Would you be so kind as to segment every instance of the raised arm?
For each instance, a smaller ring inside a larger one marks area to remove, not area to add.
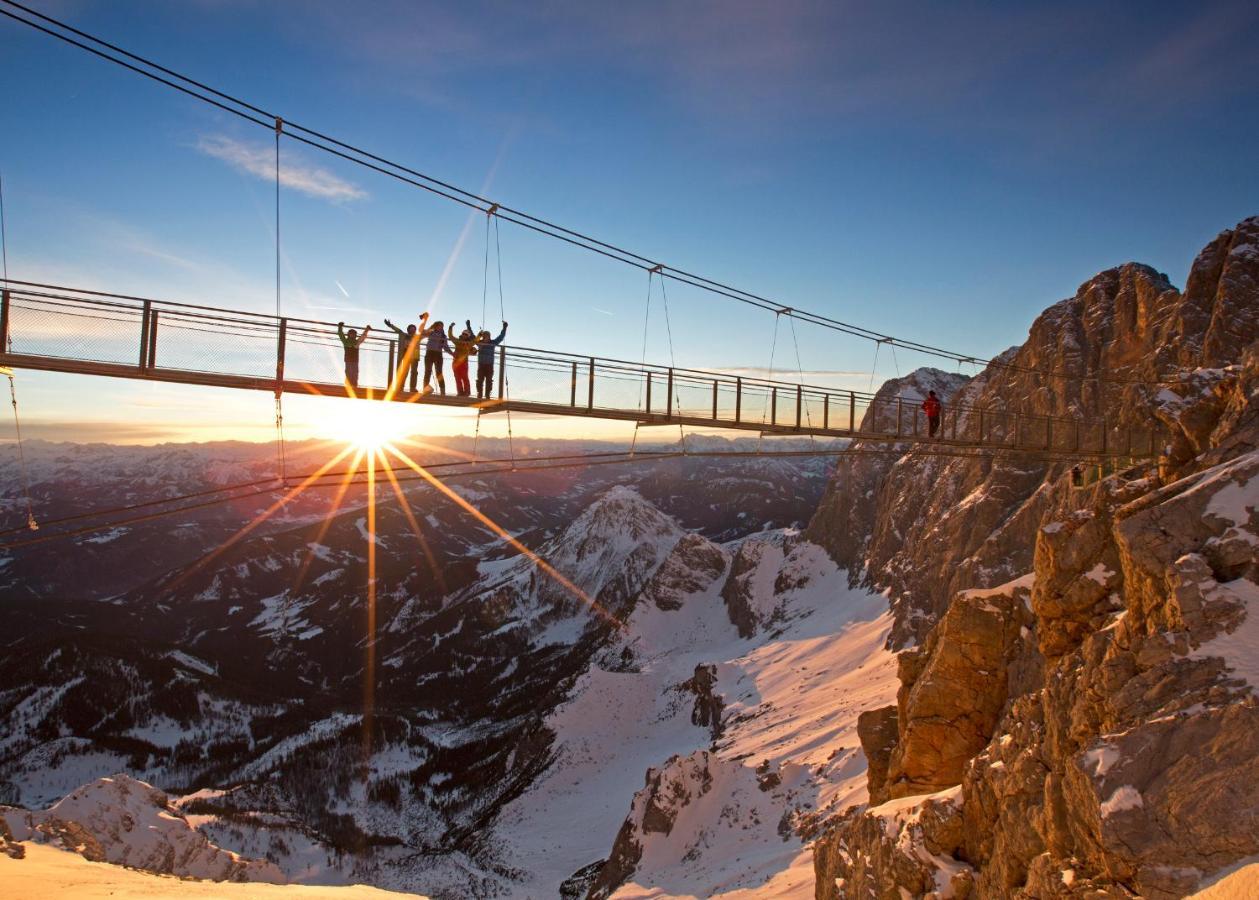
[[[344,331],[344,322],[338,322],[337,329],[337,334],[339,338],[343,345],[346,343],[347,339],[346,335]]]
[[[502,324],[502,328],[498,336],[490,342],[492,345],[496,346],[502,343],[507,333],[508,324],[505,320]]]
[[[405,332],[393,323],[387,317],[384,320],[385,325],[398,335],[400,338],[405,337]]]
[[[357,342],[357,346],[361,346],[367,338],[371,330],[371,326],[367,325],[361,333],[359,337]]]

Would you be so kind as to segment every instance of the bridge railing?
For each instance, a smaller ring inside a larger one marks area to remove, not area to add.
[[[343,350],[333,323],[101,293],[11,282],[0,303],[0,347],[10,358],[31,357],[134,368],[139,376],[170,372],[254,379],[253,387],[307,385],[338,392],[343,382]],[[680,423],[759,429],[769,432],[916,440],[927,439],[929,427],[918,396],[880,397],[869,393],[767,378],[746,370],[709,371],[506,345],[497,348],[491,396],[513,407],[567,415],[630,417],[646,423]],[[1126,456],[1153,455],[1159,437],[1154,429],[1132,429],[1101,421],[1025,414],[1021,411],[950,404],[944,407],[937,438],[951,443]],[[391,387],[406,349],[392,332],[373,329],[359,348],[359,389],[380,393]],[[455,390],[448,356],[445,365],[448,394]],[[470,359],[470,378],[476,377],[476,358]]]

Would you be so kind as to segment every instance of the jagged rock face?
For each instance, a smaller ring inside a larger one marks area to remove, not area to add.
[[[815,857],[817,900],[848,900],[852,898],[874,898],[878,900],[902,900],[907,896],[965,900],[971,895],[975,872],[967,864],[953,860],[963,843],[963,825],[958,788],[932,795],[891,802],[849,814],[819,841]]]
[[[878,817],[900,801],[842,819],[816,848],[818,896],[832,896],[836,871],[877,895],[880,878],[914,891],[924,884],[923,863],[945,875],[963,864],[973,870],[971,891],[975,897],[1182,897],[1196,889],[1203,877],[1259,851],[1259,785],[1254,776],[1259,750],[1259,665],[1255,661],[1259,638],[1259,351],[1254,326],[1239,335],[1214,319],[1237,306],[1240,291],[1251,291],[1244,319],[1259,309],[1254,277],[1256,221],[1250,219],[1203,251],[1184,297],[1150,290],[1149,273],[1132,270],[1091,282],[1077,299],[1126,317],[1126,332],[1112,335],[1117,346],[1099,349],[1111,364],[1139,372],[1156,365],[1221,364],[1219,370],[1196,372],[1174,391],[1121,390],[1127,417],[1147,403],[1180,433],[1180,454],[1161,474],[1180,479],[1160,489],[1153,467],[1120,474],[1083,490],[1051,472],[1033,495],[1009,506],[1028,520],[1014,530],[1007,524],[988,541],[1002,543],[1016,560],[1030,552],[1013,541],[1030,526],[1033,576],[1026,634],[1005,646],[1006,698],[985,742],[962,767],[958,799],[962,838],[938,860],[909,838],[884,844]],[[928,730],[939,726],[942,691],[919,688],[934,664],[947,684],[992,683],[998,641],[994,634],[977,653],[974,632],[950,638],[960,598],[935,626],[922,649],[903,655],[898,744],[891,752],[889,782],[898,756],[913,756],[913,721]],[[1126,334],[1164,336],[1169,344],[1133,358]],[[945,743],[920,739],[927,760]],[[923,777],[923,791],[940,784]]]
[[[717,666],[710,664],[698,664],[695,669],[693,677],[681,685],[682,689],[692,693],[695,697],[691,718],[692,724],[709,729],[711,735],[714,741],[720,738],[723,732],[722,717],[725,705],[723,697],[715,690],[717,678]]]
[[[965,765],[990,739],[1010,693],[1011,670],[1020,660],[1031,617],[1027,604],[1029,586],[1026,579],[995,590],[965,592],[956,599],[922,648],[903,652],[899,660],[902,686],[898,695],[898,738],[889,760],[885,790],[893,798],[932,793],[960,784]]]
[[[610,856],[591,887],[588,896],[589,900],[605,900],[631,876],[642,858],[644,837],[654,833],[668,835],[682,809],[706,794],[711,787],[713,778],[709,770],[710,758],[708,751],[698,751],[686,757],[674,756],[661,767],[648,770],[643,788],[635,794],[629,815],[618,833]]]
[[[905,446],[856,441],[853,446],[861,452],[842,458],[806,534],[806,538],[826,548],[838,565],[847,569],[855,585],[864,569],[866,551],[878,519],[879,503],[879,487],[896,462],[895,450]],[[931,389],[947,404],[970,379],[966,376],[923,367],[903,377],[884,382],[876,393],[874,401],[863,414],[860,424],[861,431],[896,431],[896,398],[901,396],[912,413]]]
[[[858,717],[858,734],[868,767],[867,777],[871,805],[878,805],[889,799],[886,783],[891,756],[899,738],[898,706],[889,706],[874,710],[866,710]]]
[[[1122,445],[1130,429],[1144,442],[1153,418],[1172,426],[1175,416],[1163,407],[1177,405],[1177,393],[1148,382],[1188,369],[1238,361],[1259,330],[1259,217],[1221,234],[1197,258],[1184,295],[1152,268],[1132,263],[1100,273],[1080,287],[1076,295],[1049,308],[1033,324],[1027,340],[956,392],[955,403],[989,410],[988,435],[1008,434],[1013,425],[1004,412],[1108,421],[1112,446]],[[889,590],[898,622],[891,639],[893,647],[921,640],[960,589],[995,586],[1031,569],[1037,531],[1048,508],[1047,485],[1059,477],[1063,467],[1028,458],[940,460],[917,448],[892,461],[843,460],[807,534],[853,573],[861,572],[872,587]],[[1190,458],[1212,428],[1190,421],[1181,460]],[[1227,406],[1236,388],[1221,385],[1219,405]],[[1217,415],[1202,409],[1196,415],[1218,422]],[[962,414],[961,429],[973,424]],[[1174,444],[1182,429],[1172,429]]]
[[[171,806],[165,793],[143,782],[122,774],[87,784],[41,813],[14,809],[0,810],[17,839],[52,841],[79,852],[89,861],[113,863],[156,873],[223,881],[285,882],[283,875],[275,865],[265,860],[247,860],[214,845]]]
[[[668,557],[652,577],[643,592],[644,598],[663,610],[680,610],[684,598],[707,589],[726,570],[726,555],[720,547],[699,534],[688,533],[679,540]]]
[[[750,638],[767,622],[773,610],[764,609],[764,598],[771,593],[758,583],[758,576],[765,573],[777,573],[783,554],[781,543],[749,538],[740,544],[732,560],[727,578],[721,593],[731,622],[735,625],[740,637]]]

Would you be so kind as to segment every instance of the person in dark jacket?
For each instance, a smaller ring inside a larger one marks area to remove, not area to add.
[[[359,349],[370,333],[371,327],[366,325],[361,335],[352,327],[347,334],[344,328],[344,322],[338,322],[337,333],[343,347],[344,355],[345,380],[348,387],[356,390],[358,386],[359,368]]]
[[[443,369],[444,353],[454,354],[447,339],[444,323],[437,321],[427,332],[427,338],[424,362],[423,388],[425,393],[431,392],[430,379],[435,374],[441,395],[445,397],[446,391]]]
[[[478,399],[490,399],[492,390],[495,348],[499,346],[505,338],[508,326],[507,322],[503,320],[501,331],[497,338],[491,339],[488,331],[482,331],[477,337],[477,351],[478,361],[476,387]]]
[[[471,387],[469,377],[469,359],[475,351],[477,342],[469,319],[465,324],[465,329],[454,341],[454,358],[451,366],[455,376],[457,394],[462,397],[471,397]]]
[[[932,389],[922,404],[922,408],[928,420],[929,432],[929,436],[933,438],[937,437],[940,427],[942,407],[941,403],[935,392]]]
[[[409,324],[404,332],[387,318],[383,321],[398,337],[398,354],[395,385],[395,390],[399,391],[403,390],[409,372],[409,389],[413,394],[417,389],[417,383],[420,342],[427,332],[426,324],[429,313],[425,312],[420,316],[419,332],[415,324]]]

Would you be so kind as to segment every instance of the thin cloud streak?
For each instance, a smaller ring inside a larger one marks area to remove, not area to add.
[[[369,196],[363,189],[319,166],[282,159],[280,170],[280,183],[286,187],[316,198],[339,202],[362,200]],[[266,181],[275,181],[274,149],[264,144],[246,143],[224,135],[206,135],[197,140],[196,149],[201,153],[224,162],[240,171]]]

